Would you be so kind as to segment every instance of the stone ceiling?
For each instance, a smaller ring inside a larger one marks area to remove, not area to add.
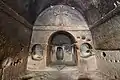
[[[117,1],[120,1],[120,0],[1,0],[4,2],[12,8],[18,13],[22,16],[32,24],[33,24],[37,17],[42,11],[50,6],[58,5],[59,4],[68,5],[74,7],[82,14],[86,21],[87,21],[88,25],[92,25],[95,21],[102,17],[107,13],[113,9],[114,9],[117,3]]]

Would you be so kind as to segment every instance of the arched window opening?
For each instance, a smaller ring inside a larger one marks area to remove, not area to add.
[[[81,54],[80,53],[81,57],[85,57],[83,58],[88,57],[92,55],[92,46],[88,43],[84,43],[80,46],[80,50]]]
[[[43,49],[41,45],[39,44],[35,44],[32,48],[31,56],[33,60],[41,60],[43,57]]]

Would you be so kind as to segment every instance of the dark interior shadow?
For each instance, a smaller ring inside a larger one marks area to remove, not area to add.
[[[93,79],[85,78],[80,78],[77,80],[91,80]]]

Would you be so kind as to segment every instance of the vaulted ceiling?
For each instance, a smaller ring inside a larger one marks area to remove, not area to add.
[[[9,6],[12,8],[18,13],[22,16],[32,24],[33,24],[37,17],[42,11],[51,6],[57,5],[59,4],[68,5],[75,8],[76,9],[82,14],[86,21],[87,21],[88,25],[92,25],[94,22],[102,17],[110,11],[115,8],[115,7],[119,2],[120,0],[1,0],[4,2]]]

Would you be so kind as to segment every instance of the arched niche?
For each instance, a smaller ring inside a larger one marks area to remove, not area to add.
[[[76,44],[76,41],[73,35],[65,31],[58,31],[54,33],[49,37],[48,43],[47,58],[47,65],[67,65],[72,66],[77,65],[77,57],[76,48],[74,44],[75,42]],[[63,53],[60,53],[56,50],[59,50],[61,52]],[[58,57],[58,55],[61,56],[63,57]],[[58,59],[58,61],[56,57],[60,58]],[[71,56],[68,56],[69,55]]]
[[[43,48],[41,44],[36,44],[34,45],[33,45],[31,50],[31,54],[30,54],[32,59],[35,60],[41,60],[43,57]]]

